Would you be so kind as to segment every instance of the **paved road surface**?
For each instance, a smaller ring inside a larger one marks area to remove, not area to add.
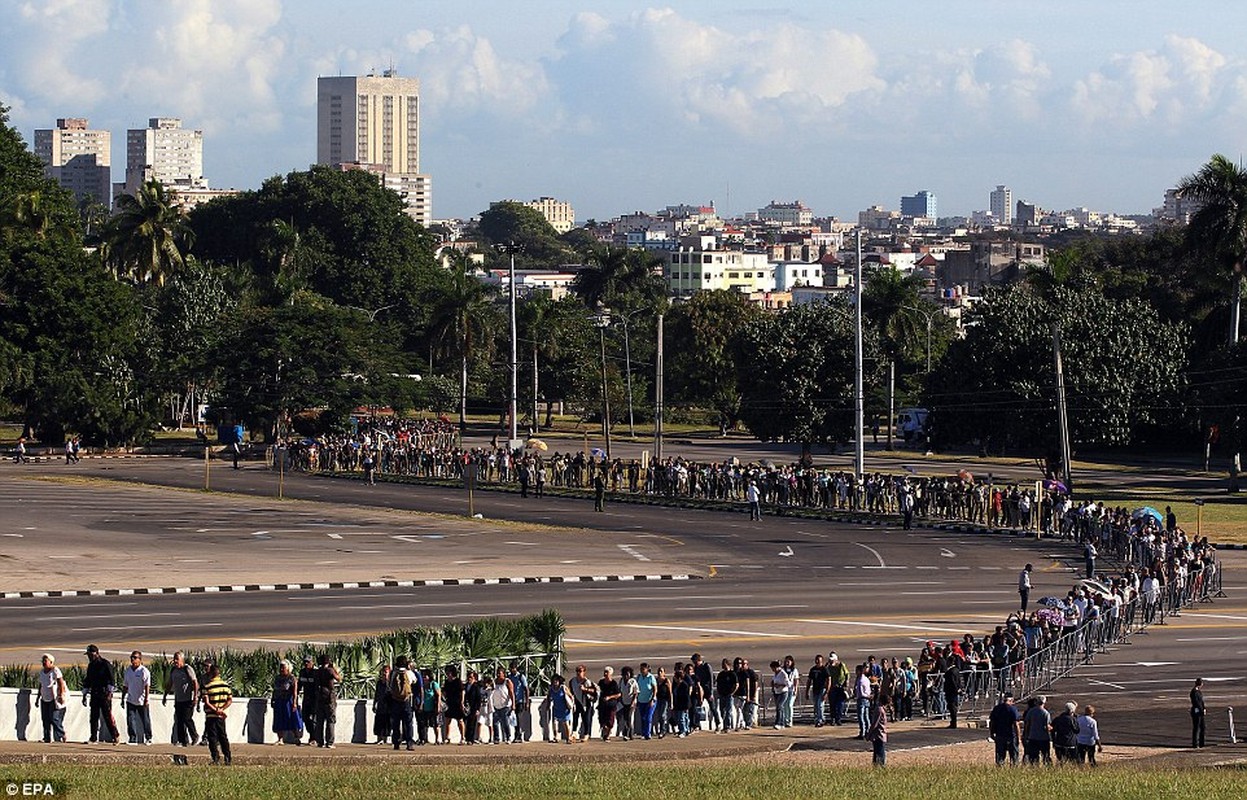
[[[545,584],[9,600],[0,602],[0,662],[27,661],[48,648],[69,661],[91,640],[116,657],[135,645],[152,651],[221,643],[258,647],[365,634],[390,628],[558,608],[568,621],[569,659],[592,664],[669,663],[698,649],[711,660],[743,654],[756,665],[790,652],[805,666],[815,652],[835,650],[852,662],[868,654],[913,655],[923,641],[989,631],[1015,605],[1014,578],[1021,564],[1031,560],[1040,569],[1035,596],[1068,588],[1077,554],[1060,544],[1007,537],[885,529],[777,517],[750,524],[745,515],[614,504],[598,515],[586,501],[478,492],[477,510],[508,525],[420,515],[409,511],[464,512],[463,492],[435,487],[390,486],[289,475],[286,494],[299,502],[275,502],[276,476],[253,464],[240,471],[214,468],[212,494],[121,484],[30,480],[51,475],[112,478],[191,488],[202,485],[202,465],[175,460],[19,466],[0,472],[0,490],[10,499],[0,524],[0,559],[7,563],[5,585],[47,589],[242,583],[259,574],[274,583],[332,574],[340,580],[472,576],[688,573],[693,580],[620,584]],[[1210,737],[1225,736],[1224,706],[1246,706],[1247,606],[1243,605],[1244,558],[1226,553],[1228,600],[1191,611],[1081,670],[1053,693],[1102,706],[1106,739],[1177,742],[1185,736],[1185,692],[1197,672],[1209,677]]]

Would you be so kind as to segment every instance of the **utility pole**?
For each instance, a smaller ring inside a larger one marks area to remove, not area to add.
[[[893,420],[895,419],[894,402],[895,397],[894,393],[895,387],[895,361],[890,359],[888,364],[889,368],[888,385],[888,416],[887,425],[886,448],[889,452],[893,450]]]
[[[657,317],[656,375],[655,384],[655,434],[654,457],[660,461],[663,457],[663,413],[664,397],[663,376],[664,366],[663,362],[664,316],[661,312]]]
[[[856,246],[855,285],[856,290],[855,313],[855,427],[856,435],[854,468],[859,479],[864,473],[864,398],[863,375],[863,332],[862,309],[863,286],[862,277],[862,252],[861,231],[860,226],[857,231]]]
[[[602,425],[607,457],[611,458],[610,420],[609,401],[608,394],[606,360],[605,348],[604,325],[599,325],[601,356],[602,398],[603,408],[603,414]]]
[[[1072,485],[1070,471],[1071,454],[1062,359],[1060,344],[1060,333],[1057,324],[1053,323],[1052,332],[1056,381],[1058,419],[1060,440],[1059,444],[1062,461],[1062,478],[1067,490],[1072,495]]]

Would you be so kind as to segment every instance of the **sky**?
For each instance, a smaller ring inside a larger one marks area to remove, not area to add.
[[[573,203],[580,221],[682,203],[715,204],[722,214],[741,214],[769,203],[802,200],[818,214],[850,219],[872,204],[898,209],[900,196],[926,189],[937,195],[941,217],[988,208],[988,193],[999,183],[1042,208],[1148,213],[1166,190],[1218,152],[1241,159],[1247,134],[1247,58],[1241,55],[1247,3],[1200,0],[1176,2],[946,0],[942,2],[690,0],[670,4],[560,0],[359,0],[347,3],[308,0],[0,0],[0,100],[27,141],[61,117],[84,117],[113,133],[113,180],[124,179],[125,129],[144,127],[149,117],[174,116],[205,133],[205,173],[213,187],[256,188],[267,177],[305,168],[315,160],[317,76],[364,74],[389,67],[421,80],[421,168],[432,176],[434,217],[469,217],[496,200],[553,196]]]

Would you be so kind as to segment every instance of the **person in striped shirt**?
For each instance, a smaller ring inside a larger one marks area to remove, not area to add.
[[[223,754],[226,767],[232,763],[231,752],[226,727],[226,718],[227,710],[232,703],[232,689],[221,676],[219,666],[209,661],[206,665],[206,678],[201,690],[205,720],[204,734],[209,746],[213,764],[218,764]]]

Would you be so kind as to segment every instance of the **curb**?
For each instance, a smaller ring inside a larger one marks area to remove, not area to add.
[[[176,454],[169,454],[157,453],[155,454],[116,454],[82,455],[78,460],[119,459],[144,459],[167,458],[179,458],[184,456]],[[64,456],[41,455],[35,456],[27,456],[28,463],[55,463],[64,461]]]
[[[700,576],[685,574],[662,574],[657,575],[556,576],[414,580],[403,581],[395,580],[346,582],[318,582],[267,584],[251,584],[113,589],[26,591],[5,592],[0,595],[0,599],[22,599],[43,598],[189,594],[375,588],[413,588],[451,586],[618,582],[681,581],[698,580]]]

